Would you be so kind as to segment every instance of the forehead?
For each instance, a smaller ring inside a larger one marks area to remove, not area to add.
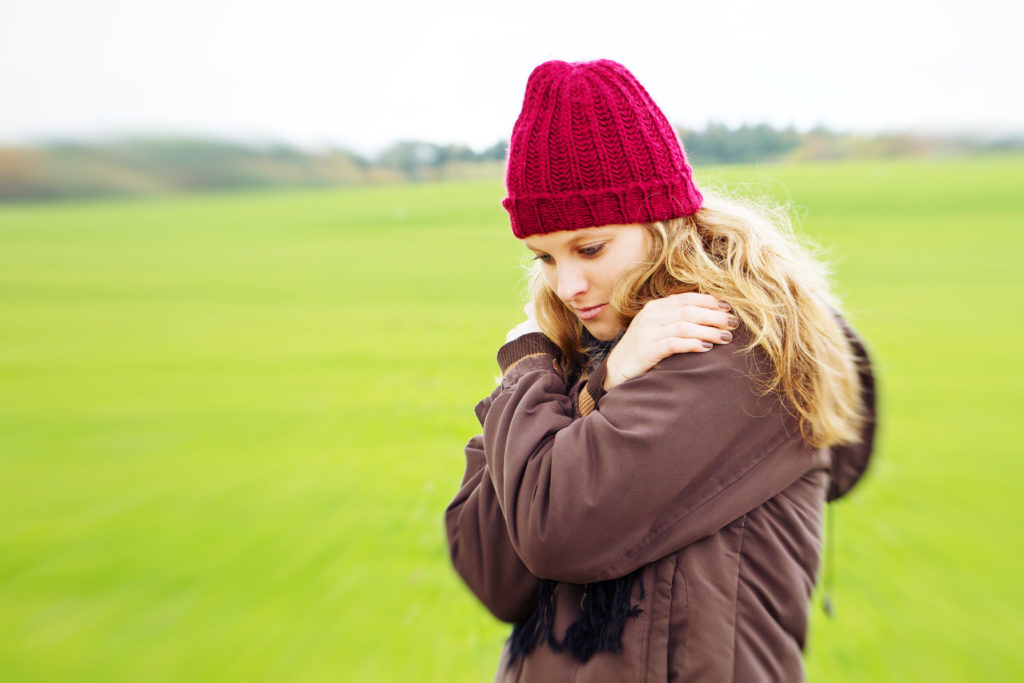
[[[603,226],[574,230],[561,231],[539,235],[533,235],[524,239],[523,243],[530,249],[536,251],[548,251],[563,248],[570,248],[577,244],[591,239],[607,237],[611,235],[614,226]]]

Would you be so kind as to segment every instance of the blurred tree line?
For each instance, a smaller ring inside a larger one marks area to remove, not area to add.
[[[282,145],[252,145],[213,139],[137,137],[96,142],[57,142],[26,147],[0,146],[0,201],[30,201],[107,196],[129,196],[243,188],[322,187],[461,179],[499,179],[503,176],[506,140],[478,152],[464,145],[443,145],[417,140],[397,142],[370,159],[343,148],[330,148],[313,152]],[[731,128],[714,122],[701,131],[679,129],[690,161],[698,165],[944,155],[1023,148],[1022,139],[987,141],[947,138],[929,138],[908,134],[857,135],[833,132],[821,127],[805,132],[762,124]]]

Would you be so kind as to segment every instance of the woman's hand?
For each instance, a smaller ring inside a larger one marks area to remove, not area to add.
[[[709,295],[694,293],[682,293],[648,301],[632,321],[608,358],[604,389],[608,390],[624,381],[648,371],[664,358],[677,353],[702,352],[712,349],[715,343],[724,344],[733,340],[730,331],[738,327],[739,319],[729,313],[731,306]]]
[[[532,301],[525,304],[524,309],[527,319],[510,330],[506,336],[506,343],[507,343],[518,337],[531,332],[542,332],[535,319],[534,308]]]

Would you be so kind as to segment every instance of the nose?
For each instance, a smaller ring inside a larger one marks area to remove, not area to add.
[[[558,279],[556,291],[560,299],[566,302],[570,302],[587,292],[589,285],[583,269],[576,264],[572,263],[566,264],[559,264],[557,268],[557,279]]]

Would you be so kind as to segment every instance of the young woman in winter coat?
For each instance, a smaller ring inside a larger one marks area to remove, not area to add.
[[[848,491],[867,465],[874,434],[874,382],[862,344],[836,311],[820,267],[791,237],[785,215],[706,196],[696,188],[680,142],[659,108],[629,71],[613,61],[544,63],[531,73],[509,150],[506,208],[515,234],[535,257],[528,320],[512,330],[498,353],[501,383],[475,407],[483,431],[468,442],[463,484],[445,513],[452,563],[470,589],[495,616],[514,625],[500,658],[495,680],[539,682],[662,681],[793,681],[802,679],[809,598],[818,573],[823,505]]]

